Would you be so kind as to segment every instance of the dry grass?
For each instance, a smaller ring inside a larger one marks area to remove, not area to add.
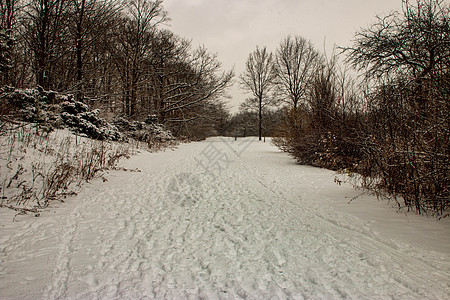
[[[127,158],[137,150],[132,143],[123,143],[99,141],[76,136],[66,131],[59,131],[47,132],[35,124],[2,123],[0,134],[0,163],[1,171],[0,180],[1,206],[17,210],[23,213],[29,211],[37,213],[39,209],[47,207],[51,201],[57,200],[62,201],[68,195],[74,195],[83,183],[102,176],[105,170],[114,169],[121,158]]]

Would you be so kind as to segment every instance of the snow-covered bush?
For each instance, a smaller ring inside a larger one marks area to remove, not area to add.
[[[90,110],[89,106],[81,102],[75,101],[72,95],[66,95],[52,91],[46,91],[39,87],[32,89],[17,89],[7,86],[0,89],[0,115],[11,120],[22,121],[33,123],[37,123],[42,126],[46,126],[51,129],[58,128],[68,128],[76,133],[84,135],[90,138],[101,140],[111,140],[116,141],[121,140],[123,136],[116,127],[110,124],[104,119],[99,116],[100,110]]]
[[[43,123],[50,124],[54,127],[58,127],[61,125],[57,114],[54,112],[58,110],[58,103],[69,100],[71,96],[64,95],[51,91],[45,91],[39,87],[32,89],[16,89],[12,87],[6,86],[1,88],[0,89],[0,112],[2,116],[6,116],[13,119],[23,121],[42,124]]]
[[[110,124],[104,119],[99,117],[100,110],[90,111],[88,106],[83,103],[76,101],[66,101],[61,104],[61,117],[63,121],[69,128],[77,133],[85,134],[88,137],[100,140],[111,140],[115,141],[122,140],[123,136],[115,126]]]
[[[40,128],[48,132],[52,131],[56,128],[67,128],[77,134],[94,139],[101,140],[121,141],[131,139],[146,143],[150,148],[159,147],[169,144],[173,144],[177,140],[164,125],[156,123],[158,118],[153,115],[149,115],[145,122],[131,121],[121,118],[115,119],[114,124],[108,123],[105,118],[100,117],[99,109],[91,110],[89,106],[84,103],[74,100],[73,95],[66,95],[52,91],[46,91],[39,87],[32,89],[17,89],[7,86],[0,89],[0,115],[3,120],[10,121],[22,121],[39,124]]]
[[[150,117],[144,122],[134,121],[130,121],[124,118],[119,118],[114,121],[114,125],[116,126],[129,137],[139,141],[144,142],[149,144],[153,142],[165,143],[166,142],[174,141],[176,140],[172,133],[161,124],[153,123],[154,118]]]

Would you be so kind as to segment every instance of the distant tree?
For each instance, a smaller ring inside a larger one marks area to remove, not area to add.
[[[189,139],[196,140],[201,140],[211,136],[221,135],[220,136],[226,135],[226,132],[229,127],[229,113],[223,101],[217,99],[214,101],[208,101],[201,103],[201,105],[196,106],[184,111],[186,119],[180,119],[179,121],[173,120],[166,123],[168,128],[170,128],[175,135],[188,137]]]
[[[288,35],[281,43],[277,51],[275,62],[275,68],[277,75],[276,81],[277,89],[284,101],[291,104],[295,110],[297,108],[300,100],[304,99],[307,89],[312,77],[315,68],[319,58],[319,54],[314,48],[311,42],[308,41],[302,37],[297,36],[293,37]]]
[[[328,63],[318,64],[313,76],[309,87],[307,100],[310,112],[314,123],[327,131],[333,125],[336,115],[338,97],[337,70],[335,56]],[[320,129],[317,127],[316,131]]]
[[[274,81],[276,77],[276,74],[273,63],[273,54],[268,52],[266,47],[261,48],[257,47],[255,51],[249,54],[244,72],[240,77],[240,81],[242,89],[251,93],[253,97],[248,99],[245,103],[249,108],[257,108],[258,113],[259,131],[259,140],[262,140],[263,116],[263,110],[268,106],[274,104],[274,98],[269,96],[268,94],[273,87]]]
[[[228,127],[227,134],[235,137],[239,137],[256,136],[259,130],[257,124],[258,116],[255,111],[251,112],[251,111],[239,109],[241,110],[230,118],[230,123]]]
[[[214,108],[214,127],[218,135],[223,136],[227,136],[229,131],[230,127],[231,114],[228,107],[227,107],[225,102],[219,102]]]

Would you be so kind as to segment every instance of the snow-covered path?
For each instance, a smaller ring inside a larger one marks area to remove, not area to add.
[[[215,138],[202,142],[183,145],[176,151],[140,154],[123,163],[128,170],[137,168],[142,172],[116,171],[107,175],[108,181],[91,183],[78,195],[44,213],[39,218],[20,217],[18,222],[4,219],[6,212],[2,211],[1,234],[0,299],[103,299],[184,298],[231,299],[241,298],[258,299],[338,299],[342,298],[367,299],[448,299],[450,295],[450,252],[434,251],[396,240],[376,232],[370,222],[334,209],[332,201],[359,194],[347,185],[340,186],[333,183],[334,174],[330,171],[296,165],[287,155],[278,151],[274,146],[251,139],[238,140]],[[443,249],[447,249],[448,237],[443,237]]]

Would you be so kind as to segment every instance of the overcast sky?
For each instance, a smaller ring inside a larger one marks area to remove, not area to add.
[[[234,87],[229,91],[232,98],[229,102],[233,112],[237,112],[238,104],[250,96],[242,92],[237,83],[238,76],[243,72],[244,66],[249,53],[255,50],[256,46],[267,46],[270,51],[275,51],[282,39],[289,35],[299,35],[311,41],[318,50],[330,52],[334,45],[349,46],[356,31],[374,21],[376,15],[384,15],[392,11],[401,9],[401,0],[164,0],[163,4],[171,19],[169,29],[180,36],[192,40],[193,46],[203,45],[211,51],[217,54],[225,69],[229,70],[234,67],[236,75]]]

